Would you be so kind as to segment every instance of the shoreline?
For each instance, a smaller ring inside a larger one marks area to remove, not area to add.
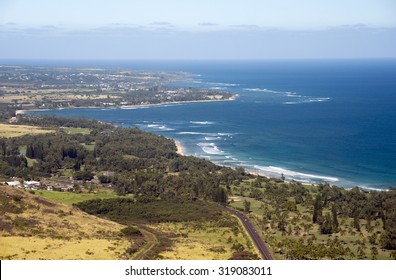
[[[176,153],[182,156],[187,156],[185,150],[185,149],[181,143],[180,141],[174,139],[175,144],[177,149]]]
[[[314,182],[310,183],[306,182],[302,182],[298,180],[294,180],[286,179],[287,180],[282,180],[286,183],[291,183],[295,182],[300,183],[305,186],[311,186],[313,187],[318,186],[322,183],[329,183],[331,187],[332,185],[342,188],[346,190],[350,190],[354,188],[354,187],[358,187],[360,189],[366,191],[375,191],[380,192],[387,191],[391,190],[388,188],[378,188],[359,185],[352,187],[341,186],[334,182],[327,181],[319,182]],[[256,178],[259,177],[264,177],[268,179],[279,179],[279,178],[272,176],[269,175],[262,171],[260,172],[249,170],[243,167],[242,167],[245,171],[248,174]],[[177,153],[183,156],[192,156],[187,154],[185,149],[181,141],[172,138],[175,142],[177,149]],[[211,160],[209,161],[219,166],[230,168],[236,168],[236,166],[225,165],[223,164],[217,163]],[[199,155],[194,157],[199,157],[200,159]]]
[[[91,106],[79,107],[73,106],[57,108],[51,108],[39,109],[41,108],[33,109],[20,109],[15,111],[15,116],[21,115],[24,114],[29,111],[50,111],[54,110],[75,109],[127,109],[142,108],[159,107],[165,105],[175,105],[180,104],[180,105],[192,103],[197,103],[216,102],[235,101],[239,96],[238,94],[234,94],[234,95],[226,99],[206,100],[202,100],[180,101],[174,101],[152,104],[141,104],[133,105],[113,106],[103,107],[95,106]]]
[[[158,107],[166,105],[175,105],[179,104],[181,105],[191,103],[202,103],[211,102],[228,101],[232,101],[236,100],[240,95],[236,94],[227,99],[217,100],[197,100],[189,101],[171,102],[167,102],[155,104],[143,104],[135,105],[119,106],[99,107],[95,106],[81,107],[72,107],[74,106],[52,109],[26,109],[16,110],[15,113],[16,116],[27,113],[29,111],[50,111],[54,110],[75,109],[126,109]],[[175,144],[177,149],[177,153],[182,156],[188,156],[184,147],[181,141],[174,139]],[[255,177],[261,176],[270,179],[275,177],[269,175],[264,172],[260,172],[248,170],[245,167],[245,172]],[[355,186],[361,189],[368,191],[374,190],[375,191],[389,191],[389,188],[380,188],[370,187],[359,185]],[[320,184],[316,182],[309,183],[305,182],[300,182],[304,185],[311,186],[316,186]],[[214,164],[226,167],[235,168],[235,166],[230,166],[216,163],[211,160]],[[285,182],[290,183],[294,181],[298,182],[300,181],[296,180],[284,180]],[[339,186],[345,189],[350,189],[354,187]],[[338,185],[331,182],[325,181],[332,185]]]

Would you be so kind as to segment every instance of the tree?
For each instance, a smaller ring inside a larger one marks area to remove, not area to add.
[[[384,249],[396,250],[396,211],[395,207],[396,203],[396,190],[391,190],[388,195],[389,195],[385,202],[384,209],[385,207],[385,212],[383,213],[384,231],[381,236],[381,243]]]
[[[371,253],[372,259],[375,259],[373,260],[377,259],[378,254],[378,250],[377,247],[373,246],[371,248]]]
[[[360,220],[357,212],[356,210],[353,216],[353,224],[354,228],[358,231],[360,231]]]
[[[331,234],[333,231],[331,218],[329,213],[327,213],[323,222],[321,225],[320,229],[322,234]]]
[[[250,212],[250,208],[251,204],[249,200],[248,202],[245,198],[244,203],[244,211],[246,212]]]
[[[320,194],[318,194],[315,199],[313,213],[313,223],[321,224],[322,222],[323,217],[322,216],[323,207],[322,205],[321,198]]]
[[[339,228],[339,224],[337,216],[337,211],[336,206],[334,203],[332,206],[332,216],[333,218],[332,223],[333,231],[338,232]]]
[[[213,201],[218,202],[224,204],[226,204],[228,200],[227,192],[224,188],[220,187],[216,189],[215,189],[212,196]]]
[[[27,145],[26,152],[26,157],[30,158],[34,158],[34,153],[32,145]]]
[[[357,255],[359,259],[363,259],[366,258],[366,255],[363,247],[360,245],[357,250]]]

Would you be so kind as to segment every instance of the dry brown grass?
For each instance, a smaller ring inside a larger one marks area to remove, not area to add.
[[[47,133],[52,133],[56,130],[52,130],[43,128],[36,126],[19,125],[5,124],[0,124],[0,137],[19,137],[25,135],[31,135]]]
[[[99,218],[85,213],[76,208],[41,198],[22,190],[0,185],[0,259],[122,259],[128,257],[125,252],[132,242],[120,234],[120,230],[125,227],[117,223]]]

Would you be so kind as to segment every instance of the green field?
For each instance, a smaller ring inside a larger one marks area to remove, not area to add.
[[[116,195],[113,191],[107,190],[102,190],[96,193],[75,193],[69,192],[47,191],[41,190],[36,192],[37,195],[41,196],[50,200],[51,200],[63,203],[69,205],[93,199],[102,199],[117,198],[121,196]],[[123,197],[127,197],[131,198],[134,196],[130,195],[129,195]]]
[[[62,128],[66,133],[71,134],[81,134],[86,135],[90,134],[90,130],[91,131],[89,128],[85,128],[69,127],[62,127]]]

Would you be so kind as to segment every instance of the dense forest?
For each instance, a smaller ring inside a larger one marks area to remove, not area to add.
[[[80,119],[65,119],[53,117],[38,118],[34,117],[23,117],[20,122],[55,128],[76,126],[90,129],[88,134],[69,134],[59,129],[55,134],[38,135],[32,136],[28,135],[18,138],[0,139],[0,174],[10,177],[16,176],[30,179],[60,175],[66,170],[70,170],[75,179],[91,180],[95,173],[102,183],[112,183],[116,192],[122,195],[131,193],[137,196],[170,198],[176,197],[212,199],[221,202],[226,202],[226,189],[235,181],[241,181],[249,177],[242,169],[234,170],[230,168],[220,167],[206,160],[193,157],[182,156],[176,153],[176,147],[174,141],[142,131],[136,128],[122,128],[88,120]],[[115,174],[111,177],[102,175],[103,171],[108,171]],[[35,161],[32,165],[28,167],[28,159]],[[21,147],[26,147],[26,151],[21,153]],[[91,150],[87,149],[87,145],[94,146]]]

